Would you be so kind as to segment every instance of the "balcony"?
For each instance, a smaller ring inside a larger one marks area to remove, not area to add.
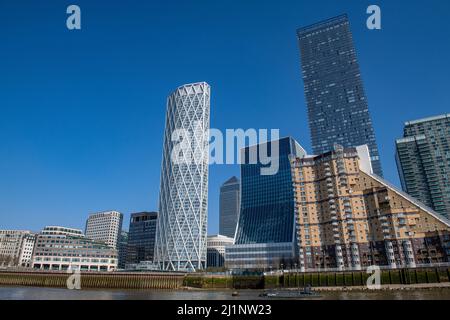
[[[379,199],[379,203],[381,204],[385,204],[390,202],[391,198],[388,196],[380,196]]]

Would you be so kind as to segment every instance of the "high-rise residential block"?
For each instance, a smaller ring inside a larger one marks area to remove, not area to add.
[[[118,245],[120,234],[122,230],[123,217],[122,213],[115,211],[107,211],[91,214],[87,220],[86,224],[85,233],[86,237],[90,239],[103,242],[113,248],[118,249]]]
[[[208,133],[210,120],[210,86],[204,82],[184,85],[178,88],[168,97],[163,147],[159,205],[159,216],[157,221],[155,255],[155,261],[159,266],[161,270],[188,271],[204,270],[206,266],[207,236],[208,169],[209,143]]]
[[[128,246],[126,264],[137,264],[143,261],[153,261],[154,259],[155,238],[158,213],[156,212],[140,212],[131,214],[128,238]]]
[[[293,139],[289,137],[244,148],[242,152],[241,177],[241,208],[235,240],[235,245],[226,247],[226,265],[231,268],[266,268],[293,265],[297,254],[295,228],[295,197],[293,187],[293,179],[290,166],[290,156],[302,157],[306,155],[306,151]],[[278,155],[272,154],[274,160],[279,162],[279,170],[273,175],[261,175],[261,169],[265,166],[258,156],[256,163],[249,161],[251,154],[257,155],[261,154],[261,149],[271,150],[273,142],[278,144]]]
[[[240,209],[240,183],[239,179],[233,176],[222,185],[220,189],[220,195],[219,206],[220,210],[219,231],[220,234],[229,237],[234,238],[236,230],[236,227]]]
[[[301,67],[308,112],[309,124],[311,135],[313,154],[321,154],[332,150],[335,143],[348,147],[368,144],[373,168],[377,175],[382,176],[382,172],[376,140],[363,83],[347,15],[341,15],[297,30],[297,34],[301,53]]]
[[[406,122],[404,129],[404,137],[400,139],[396,140],[396,157],[398,170],[403,190],[413,197],[419,200],[444,216],[450,218],[450,114],[445,114],[437,116],[413,121]]]
[[[320,155],[292,159],[292,168],[296,198],[299,257],[298,265],[301,270],[335,269],[342,270],[359,270],[372,265],[383,266],[391,268],[416,267],[450,262],[450,222],[415,199],[400,191],[378,176],[373,174],[367,146],[347,148],[337,145],[334,150]]]

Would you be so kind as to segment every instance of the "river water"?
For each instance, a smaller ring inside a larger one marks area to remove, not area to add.
[[[239,290],[239,297],[233,297],[230,290],[217,291],[201,290],[184,291],[182,290],[175,291],[163,290],[121,290],[105,289],[74,290],[51,288],[27,287],[0,287],[0,300],[109,300],[153,300],[157,299],[168,300],[258,300],[263,299],[258,296],[263,290]],[[429,289],[425,290],[391,291],[365,292],[321,292],[321,297],[313,299],[318,300],[406,300],[450,300],[450,289]]]

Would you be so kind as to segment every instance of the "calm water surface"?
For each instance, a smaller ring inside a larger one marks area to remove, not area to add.
[[[44,299],[53,300],[152,300],[156,299],[171,300],[259,300],[264,298],[257,297],[263,290],[239,290],[239,297],[232,297],[230,290],[218,291],[179,291],[157,290],[116,290],[110,289],[106,290],[100,289],[73,290],[52,288],[24,287],[0,287],[0,300],[40,300]],[[322,292],[320,298],[313,298],[316,300],[345,300],[349,299],[356,300],[403,300],[407,299],[422,300],[450,300],[450,289],[434,289],[430,290],[366,292]]]

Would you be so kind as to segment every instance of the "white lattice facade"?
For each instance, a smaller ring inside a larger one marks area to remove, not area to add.
[[[159,208],[160,216],[157,223],[155,253],[155,260],[161,270],[178,271],[194,271],[206,268],[207,245],[207,211],[208,189],[208,172],[210,104],[210,87],[206,82],[197,83],[184,85],[178,88],[168,97],[167,104],[161,173]],[[183,145],[191,148],[179,148]]]

